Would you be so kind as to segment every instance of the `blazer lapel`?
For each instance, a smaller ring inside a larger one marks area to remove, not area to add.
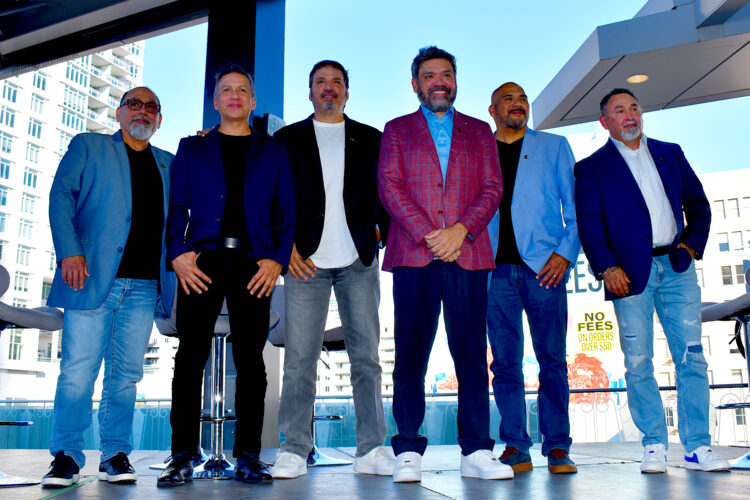
[[[448,164],[446,171],[446,180],[451,174],[451,170],[455,168],[456,156],[470,149],[467,143],[469,123],[461,113],[457,112],[454,107],[453,128],[451,140],[451,145]]]
[[[528,127],[524,135],[516,172],[515,182],[513,189],[513,193],[520,192],[524,189],[534,161],[536,160],[534,152],[540,151],[536,147],[537,137],[536,132]]]
[[[626,162],[610,137],[604,147],[606,155],[609,159],[605,168],[609,169],[608,176],[612,178],[612,186],[613,192],[618,192],[625,193],[630,192],[635,199],[640,201],[642,208],[648,212],[648,209],[644,198],[635,178]]]
[[[677,221],[681,220],[682,216],[681,195],[675,191],[676,187],[670,178],[667,162],[665,161],[662,149],[656,141],[652,140],[647,140],[647,145],[653,161],[659,174],[664,190]]]
[[[307,174],[307,179],[313,183],[310,187],[320,193],[324,193],[324,185],[321,160],[313,121],[313,115],[310,115],[304,124],[304,132],[303,136],[304,142],[304,150],[308,156],[305,164],[310,166],[310,170]]]
[[[209,168],[214,177],[214,180],[220,192],[225,193],[226,187],[226,181],[224,173],[224,168],[223,161],[219,139],[219,130],[215,128],[208,133],[204,139],[207,143],[208,147],[199,149],[204,156],[201,163]],[[205,175],[210,175],[207,171]]]
[[[126,210],[129,217],[132,215],[132,191],[130,167],[129,159],[126,147],[120,131],[118,131],[113,136],[115,143],[115,147],[118,163],[119,173],[123,188],[123,192],[126,204]]]
[[[412,127],[416,134],[415,140],[421,144],[428,144],[427,151],[428,149],[432,163],[440,172],[440,177],[442,177],[442,171],[437,153],[431,133],[425,117],[420,107],[412,116],[414,117],[416,122],[415,127]],[[453,154],[453,142],[451,145],[451,158]],[[455,116],[454,114],[454,136],[455,134]],[[449,158],[449,168],[451,162]]]

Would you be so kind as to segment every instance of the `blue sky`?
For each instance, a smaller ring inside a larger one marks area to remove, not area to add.
[[[306,117],[313,110],[308,99],[307,77],[311,66],[320,59],[337,59],[350,71],[350,97],[346,110],[348,116],[381,129],[388,120],[414,110],[418,104],[410,85],[410,63],[420,46],[436,45],[456,55],[458,89],[457,110],[491,122],[487,110],[492,90],[509,79],[522,85],[532,101],[597,26],[632,18],[646,0],[597,0],[465,1],[458,7],[454,1],[436,0],[430,3],[389,0],[370,2],[334,0],[323,3],[300,0],[286,0],[285,91],[284,119],[289,123]],[[156,145],[175,152],[180,137],[195,133],[201,124],[206,25],[202,25],[150,39],[146,43],[144,81],[160,95],[164,111],[162,128],[152,140]],[[750,143],[744,117],[750,108],[748,97],[645,114],[644,127],[648,136],[679,143],[696,171],[701,172],[747,168],[750,155]],[[597,122],[550,130],[571,137],[601,130]]]

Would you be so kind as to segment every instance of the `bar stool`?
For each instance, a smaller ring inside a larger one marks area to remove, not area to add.
[[[748,325],[750,321],[750,292],[745,294],[730,301],[719,303],[704,303],[701,312],[702,322],[715,321],[735,321],[737,326],[734,341],[738,342],[738,347],[742,346],[742,337],[744,337],[744,354],[748,368],[750,374],[750,353],[747,352],[750,345],[750,335]],[[732,468],[741,469],[750,469],[750,452],[730,462]],[[741,402],[720,405],[716,407],[717,410],[746,408],[750,408],[750,402]],[[745,283],[750,283],[750,268],[745,273]],[[750,380],[748,383],[750,391]]]
[[[211,423],[211,451],[206,456],[201,448],[200,453],[193,458],[194,469],[193,474],[193,479],[232,479],[234,475],[234,465],[226,457],[224,451],[224,422],[237,420],[235,416],[230,414],[225,408],[226,343],[230,334],[229,315],[225,299],[223,305],[215,324],[210,359],[211,368],[210,385],[210,407],[208,411],[203,410],[200,421]],[[163,335],[177,337],[176,320],[176,308],[177,293],[175,293],[175,300],[170,318],[156,321],[157,328]],[[279,323],[280,316],[278,312],[271,310],[269,320],[269,331],[273,331]],[[169,458],[165,463],[152,465],[150,469],[164,469],[169,462]]]
[[[334,458],[322,453],[317,447],[315,440],[315,423],[321,421],[326,421],[330,422],[343,420],[342,415],[316,415],[313,407],[313,415],[311,423],[311,430],[313,445],[312,449],[308,455],[307,462],[307,466],[326,466],[351,465],[353,461]],[[337,327],[324,332],[322,352],[341,351],[346,350],[342,327]],[[283,348],[285,344],[285,328],[282,320],[282,324],[277,328],[269,332],[268,342],[277,347]],[[283,286],[277,286],[272,297],[272,308],[278,312],[281,318],[285,315],[284,304]],[[321,357],[320,362],[325,363]]]
[[[44,306],[31,309],[11,306],[0,301],[0,333],[7,328],[29,328],[53,331],[63,329],[63,312],[55,308]],[[0,487],[5,487],[35,485],[41,481],[14,476],[10,476],[0,472]],[[6,268],[0,264],[0,297],[6,292],[9,286],[10,277]],[[33,421],[0,421],[0,426],[27,427],[33,425]]]

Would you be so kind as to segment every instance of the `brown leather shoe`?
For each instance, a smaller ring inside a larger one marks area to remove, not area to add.
[[[548,460],[548,468],[551,473],[556,474],[569,474],[579,472],[573,461],[569,458],[567,450],[555,448],[548,452],[547,456]]]

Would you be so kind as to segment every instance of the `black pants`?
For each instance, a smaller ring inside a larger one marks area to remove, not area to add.
[[[213,280],[207,290],[200,294],[193,291],[187,296],[179,286],[177,306],[177,326],[180,343],[176,354],[172,390],[172,408],[170,418],[172,429],[172,453],[193,453],[199,448],[199,437],[203,371],[210,353],[215,322],[226,297],[228,309],[234,360],[237,371],[235,401],[236,427],[233,453],[236,458],[244,452],[256,454],[260,452],[264,409],[264,400],[267,383],[262,353],[268,336],[270,297],[257,298],[249,293],[246,286],[258,269],[257,263],[246,256],[246,252],[234,249],[220,249],[216,251],[201,253],[197,261],[198,267]]]

